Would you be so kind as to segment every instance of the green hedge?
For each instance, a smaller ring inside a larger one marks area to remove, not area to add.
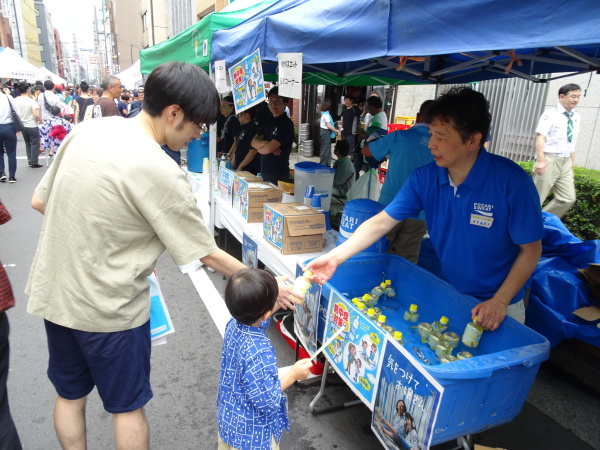
[[[588,169],[579,167],[575,167],[574,172],[574,178],[577,195],[577,199],[574,205],[567,213],[562,220],[566,227],[575,235],[583,240],[589,240],[600,239],[600,172],[592,169]],[[527,173],[532,173],[534,161],[517,162]],[[551,191],[544,205],[554,197]]]

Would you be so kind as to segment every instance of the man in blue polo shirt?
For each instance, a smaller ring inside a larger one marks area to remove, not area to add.
[[[428,147],[429,141],[429,110],[434,100],[426,100],[421,106],[416,118],[417,123],[410,129],[395,131],[369,143],[362,148],[362,155],[371,156],[380,161],[389,156],[387,173],[378,202],[386,206],[390,204],[405,182],[415,169],[433,161],[431,153]],[[417,218],[407,218],[399,222],[387,235],[390,245],[388,252],[401,256],[414,263],[418,262],[421,243],[427,229],[424,215],[422,211]]]
[[[417,169],[385,210],[360,226],[348,241],[307,265],[313,274],[312,280],[322,283],[328,280],[342,262],[371,245],[403,219],[414,216],[424,209],[430,236],[446,278],[459,291],[472,295],[482,301],[470,311],[477,319],[477,323],[487,330],[496,330],[507,314],[522,322],[524,321],[523,286],[533,271],[540,257],[543,228],[539,198],[530,176],[509,159],[487,153],[483,146],[491,121],[488,104],[483,95],[468,88],[455,88],[435,101],[430,110],[430,149],[435,161]]]
[[[288,102],[288,98],[278,95],[278,87],[273,87],[268,94],[269,108],[273,116],[271,120],[267,122],[263,129],[264,134],[262,138],[257,136],[252,140],[252,147],[256,149],[260,155],[260,170],[263,180],[277,184],[278,181],[289,182],[289,159],[294,138],[294,125],[292,121],[285,113],[285,107]]]

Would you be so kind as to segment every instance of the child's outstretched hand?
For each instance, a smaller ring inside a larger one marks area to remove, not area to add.
[[[291,369],[294,373],[294,378],[297,380],[304,380],[308,378],[310,369],[312,367],[312,363],[310,359],[306,358],[307,359],[302,359],[297,361]]]

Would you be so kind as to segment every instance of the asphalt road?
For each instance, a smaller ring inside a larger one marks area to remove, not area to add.
[[[182,449],[216,449],[216,396],[222,339],[189,277],[180,272],[168,255],[162,255],[157,267],[157,274],[177,331],[168,338],[168,344],[153,348],[151,375],[154,397],[146,407],[151,433],[151,448]],[[17,305],[8,314],[11,326],[11,366],[9,380],[9,396],[13,415],[25,449],[47,450],[60,448],[53,428],[54,389],[46,377],[47,351],[42,319],[27,314],[24,290],[30,266],[34,256],[43,217],[29,207],[31,195],[46,169],[27,168],[23,142],[20,138],[18,150],[19,164],[16,184],[0,183],[0,197],[13,216],[13,220],[0,228],[0,257],[7,270],[16,295]],[[522,413],[512,423],[491,429],[483,438],[488,446],[516,450],[577,450],[600,449],[600,398],[595,376],[587,381],[572,373],[597,373],[597,360],[588,360],[590,353],[575,354],[567,344],[553,351],[552,361],[542,367]],[[284,433],[281,449],[375,449],[382,448],[370,429],[371,412],[363,405],[313,417],[307,406],[318,391],[318,380],[293,386],[288,391],[291,433]],[[87,414],[88,448],[92,450],[114,448],[111,416],[103,410],[95,390],[89,397]],[[320,404],[328,405],[356,398],[334,375]],[[280,366],[291,364],[295,355],[272,326],[269,333],[277,351]],[[211,278],[220,291],[224,284],[221,275],[212,273]],[[240,250],[230,244],[229,248],[234,254]],[[453,446],[444,444],[435,448],[441,450]],[[565,363],[565,353],[571,358]]]

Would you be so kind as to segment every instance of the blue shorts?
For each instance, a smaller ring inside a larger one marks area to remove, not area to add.
[[[133,411],[142,407],[152,398],[150,383],[150,364],[151,342],[149,321],[140,327],[125,331],[105,333],[80,331],[64,327],[45,320],[45,324],[49,351],[49,359],[48,376],[60,397],[70,400],[77,400],[89,394],[95,386],[107,412],[115,414]]]

